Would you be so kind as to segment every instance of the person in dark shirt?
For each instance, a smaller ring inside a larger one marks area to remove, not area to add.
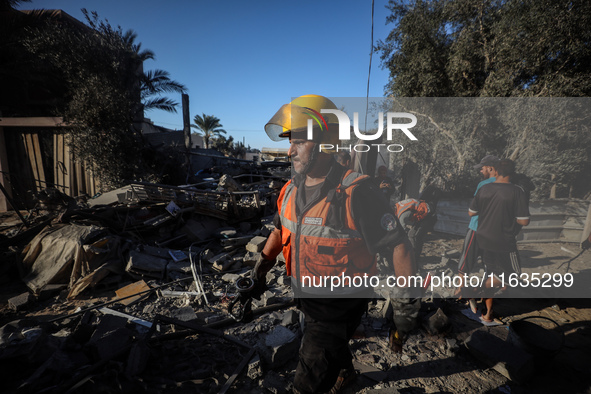
[[[478,229],[476,233],[478,244],[483,252],[483,259],[487,272],[497,276],[494,280],[486,281],[488,287],[499,287],[498,275],[504,273],[508,274],[515,273],[519,274],[521,270],[517,248],[516,237],[522,227],[529,225],[529,207],[525,192],[521,187],[510,183],[510,178],[515,172],[515,165],[513,161],[508,159],[503,159],[494,165],[497,175],[495,182],[482,186],[474,198],[469,209],[469,216],[479,216]],[[493,322],[493,298],[485,298],[485,304],[488,311],[481,317],[484,322]]]

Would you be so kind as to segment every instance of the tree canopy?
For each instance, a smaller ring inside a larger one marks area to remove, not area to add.
[[[193,124],[191,124],[191,127],[197,130],[196,133],[203,136],[204,146],[206,149],[210,147],[210,139],[220,136],[222,134],[226,134],[226,131],[222,127],[224,126],[220,123],[220,119],[212,115],[207,115],[203,113],[202,115],[195,115]]]
[[[523,97],[534,98],[589,97],[591,89],[591,3],[585,0],[411,0],[390,0],[387,8],[392,12],[387,21],[395,25],[387,38],[377,44],[376,49],[381,55],[382,65],[390,71],[390,80],[384,91],[388,97]],[[467,163],[477,163],[487,152],[516,160],[519,169],[533,178],[538,187],[535,194],[539,197],[584,197],[591,189],[591,134],[584,125],[590,122],[581,118],[577,124],[546,126],[532,122],[530,127],[512,128],[510,120],[525,116],[517,111],[510,111],[506,123],[484,128],[486,121],[461,127],[446,127],[446,122],[433,122],[433,130],[422,137],[420,146],[409,147],[399,158],[416,161],[430,178],[423,183],[442,182],[448,190],[459,188],[460,183],[475,177]],[[457,112],[455,121],[461,123],[461,114]]]
[[[20,41],[28,53],[28,59],[38,65],[34,67],[35,75],[48,75],[41,82],[50,87],[59,86],[60,93],[54,107],[48,110],[55,116],[62,116],[72,127],[67,130],[68,140],[77,159],[93,164],[96,176],[106,188],[117,187],[131,180],[158,180],[159,169],[153,154],[146,154],[139,125],[143,120],[144,109],[159,109],[176,112],[177,103],[161,94],[168,92],[182,92],[187,89],[181,84],[170,79],[169,74],[163,70],[143,71],[143,61],[155,58],[151,51],[141,49],[141,44],[135,42],[136,34],[130,30],[124,33],[121,27],[112,27],[108,21],[100,19],[96,13],[83,10],[87,25],[74,21],[55,20],[53,16],[39,13],[40,22],[27,28]]]

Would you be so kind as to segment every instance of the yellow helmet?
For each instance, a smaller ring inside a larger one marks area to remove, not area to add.
[[[318,95],[303,95],[293,100],[288,104],[284,104],[269,121],[265,126],[265,130],[270,139],[274,141],[280,141],[284,138],[290,138],[293,133],[302,133],[303,138],[307,139],[308,120],[312,120],[313,130],[313,140],[318,143],[327,144],[332,144],[335,148],[339,144],[338,133],[338,120],[335,114],[321,114],[321,109],[337,109],[336,105],[326,97]],[[336,149],[323,149],[323,151],[333,151]]]

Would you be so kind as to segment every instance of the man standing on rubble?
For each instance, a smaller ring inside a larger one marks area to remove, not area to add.
[[[470,217],[470,220],[467,233],[464,242],[459,262],[458,269],[461,278],[465,274],[470,274],[476,264],[480,254],[477,242],[476,233],[478,226],[478,214]],[[479,163],[472,167],[479,171],[483,179],[477,186],[474,197],[483,185],[496,181],[496,171],[494,167],[500,160],[497,156],[491,155],[485,155]],[[473,313],[477,313],[477,305],[475,299],[469,298],[470,306]],[[457,295],[462,295],[459,288]]]
[[[496,178],[495,182],[485,185],[478,191],[469,208],[470,217],[479,216],[479,221],[477,234],[478,244],[482,250],[483,258],[487,273],[494,275],[492,279],[486,279],[486,287],[500,287],[502,282],[499,277],[503,273],[507,277],[512,273],[520,274],[521,270],[516,240],[516,236],[520,231],[522,227],[529,225],[529,210],[527,197],[523,189],[519,186],[510,183],[510,179],[515,173],[515,163],[509,159],[504,159],[495,163]],[[487,309],[486,313],[482,315],[482,320],[486,322],[493,322],[493,299],[489,297],[484,299]]]
[[[307,120],[318,118],[322,109],[337,109],[333,102],[322,96],[306,95],[294,99],[291,103],[283,105],[264,128],[272,140],[279,141],[283,138],[290,138],[289,155],[296,175],[285,185],[278,200],[278,212],[275,223],[277,228],[271,233],[252,274],[257,281],[264,282],[267,273],[275,263],[276,256],[282,251],[286,260],[287,275],[292,276],[292,283],[299,307],[305,315],[305,327],[294,382],[295,391],[301,393],[336,392],[356,377],[348,342],[359,325],[369,299],[363,289],[343,285],[337,288],[306,286],[306,278],[314,281],[329,277],[336,278],[345,275],[350,278],[377,274],[375,253],[379,252],[391,255],[396,276],[409,277],[415,270],[407,237],[380,192],[368,177],[352,171],[338,164],[331,153],[323,147],[338,145],[338,120],[324,113],[320,122],[311,123]],[[410,330],[418,312],[418,302],[407,300],[394,320],[402,334]],[[313,127],[313,138],[309,139],[308,127]]]

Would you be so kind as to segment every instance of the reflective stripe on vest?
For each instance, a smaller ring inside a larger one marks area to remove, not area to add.
[[[372,275],[376,273],[375,256],[369,253],[360,233],[355,226],[351,211],[351,196],[359,181],[368,177],[348,170],[337,190],[343,198],[346,216],[343,221],[343,229],[336,229],[325,225],[330,207],[334,202],[327,202],[326,196],[301,215],[300,222],[296,216],[295,203],[297,188],[291,181],[285,185],[281,192],[278,204],[282,227],[282,241],[289,239],[289,245],[284,245],[284,254],[286,261],[288,274],[296,278],[302,278],[306,276],[334,276],[344,274],[348,276],[360,276],[364,274]]]

